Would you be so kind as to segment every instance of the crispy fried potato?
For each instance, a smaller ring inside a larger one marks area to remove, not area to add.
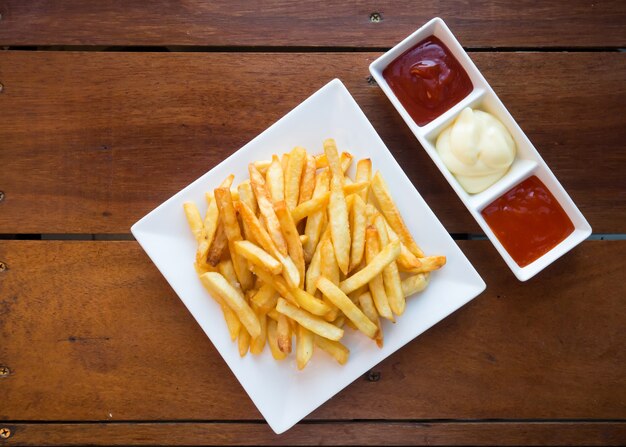
[[[290,152],[287,164],[287,168],[284,173],[285,181],[285,201],[288,208],[290,210],[294,209],[298,204],[300,183],[306,160],[306,152],[304,148],[300,147],[296,147]]]
[[[379,171],[374,176],[370,185],[373,193],[380,207],[382,213],[401,241],[413,254],[419,257],[425,256],[414,240],[407,227],[390,194],[386,184]]]
[[[362,190],[358,193],[363,200],[363,201],[367,202],[368,194],[369,183],[371,180],[372,166],[371,159],[367,158],[368,159],[362,159],[357,162],[355,180],[356,183],[367,182],[367,186]]]
[[[350,257],[350,271],[354,270],[361,262],[364,253],[365,245],[365,234],[367,223],[366,208],[366,204],[359,195],[356,194],[349,197],[353,197],[349,215],[350,219],[350,227],[352,232],[351,239],[352,243]]]
[[[264,268],[274,275],[279,275],[282,271],[282,264],[261,248],[254,244],[246,240],[234,242],[235,252],[243,257],[253,264],[257,265]]]
[[[298,286],[304,286],[305,265],[303,249],[296,226],[290,212],[287,208],[286,202],[281,201],[274,204],[274,209],[278,218],[288,249],[288,253],[298,269],[299,278]]]
[[[326,239],[320,243],[321,245],[320,255],[321,259],[321,275],[327,278],[336,285],[339,284],[340,278],[340,272],[337,263],[333,248],[330,239]]]
[[[418,258],[419,266],[414,267],[406,270],[405,271],[416,274],[419,273],[425,273],[433,271],[438,269],[445,265],[446,261],[446,256],[428,256],[424,257]]]
[[[232,260],[230,258],[226,258],[218,263],[218,272],[227,280],[229,284],[233,287],[242,295],[244,295],[241,285],[237,277]]]
[[[273,155],[271,163],[267,170],[265,178],[267,189],[273,202],[284,200],[284,175],[281,163],[277,155]]]
[[[257,292],[251,297],[251,302],[254,306],[257,315],[261,314],[265,314],[275,307],[277,302],[277,294],[275,289],[272,284],[263,283]]]
[[[265,175],[267,170],[271,164],[271,160],[261,160],[253,162],[256,168],[261,174]]]
[[[339,342],[326,339],[315,334],[314,339],[314,344],[330,355],[339,363],[342,365],[346,364],[348,360],[350,352],[348,348]]]
[[[314,253],[305,275],[305,289],[308,293],[313,295],[317,289],[316,288],[316,284],[317,280],[321,275],[321,244],[318,244],[318,249]]]
[[[286,358],[287,354],[281,351],[278,344],[277,327],[277,322],[272,319],[268,319],[267,324],[267,339],[272,355],[275,360],[282,360]]]
[[[402,280],[402,290],[405,297],[407,297],[422,291],[428,286],[430,276],[427,272],[414,275],[410,276]]]
[[[248,267],[248,263],[246,259],[236,252],[234,244],[242,239],[241,231],[235,210],[233,205],[231,193],[230,189],[226,188],[218,188],[214,190],[215,197],[219,210],[221,219],[224,225],[224,229],[228,241],[229,249],[235,270],[243,291],[250,289],[253,285],[254,279]]]
[[[353,156],[347,152],[343,152],[340,157],[341,169],[344,174],[348,170],[352,160]],[[325,168],[329,166],[327,155],[326,153],[322,153],[314,156],[316,161],[316,168],[318,169]]]
[[[343,191],[345,196],[349,196],[349,195],[362,192],[362,191],[366,190],[370,183],[371,182],[359,182],[357,183],[353,182],[348,184],[345,180],[349,178],[348,177],[344,177],[344,184]]]
[[[383,335],[382,326],[378,315],[371,294],[368,292],[360,294],[358,300],[360,307],[369,320],[373,321],[376,325],[378,329],[375,338],[376,343],[379,348],[383,348]]]
[[[404,312],[406,303],[402,291],[401,281],[397,265],[394,260],[383,269],[383,281],[389,305],[393,313],[397,315],[402,315]],[[383,217],[379,215],[374,218],[374,224],[377,230],[379,239],[382,245],[385,246],[389,244],[389,239]]]
[[[292,347],[292,339],[291,328],[287,317],[283,314],[281,314],[278,319],[277,326],[277,340],[278,348],[283,352],[287,354],[291,353]]]
[[[249,168],[250,180],[256,197],[260,212],[264,219],[269,235],[277,248],[283,256],[287,256],[287,246],[281,231],[279,221],[274,211],[272,201],[265,185],[265,182],[262,176],[251,162]]]
[[[311,358],[313,353],[313,346],[314,334],[310,331],[301,325],[298,325],[296,332],[296,360],[298,369],[300,370],[304,369]]]
[[[310,155],[306,155],[306,161],[303,170],[300,183],[298,204],[305,202],[312,198],[313,193],[315,184],[316,169],[316,165],[315,158]]]
[[[250,335],[244,327],[242,327],[239,333],[238,341],[238,345],[239,353],[240,357],[244,357],[247,353],[249,349],[251,339]]]
[[[228,239],[227,238],[224,230],[224,226],[220,217],[213,242],[212,243],[207,254],[207,262],[214,267],[217,266],[228,243]]]
[[[322,276],[318,279],[317,288],[322,291],[323,294],[338,307],[349,320],[353,322],[358,329],[370,338],[374,338],[378,329],[376,325],[363,314],[363,313],[342,290],[334,284],[328,279]]]
[[[327,205],[331,194],[327,192],[317,197],[315,197],[307,201],[301,203],[290,212],[294,221],[297,222],[311,215],[324,209]]]
[[[303,244],[305,262],[311,262],[314,253],[323,229],[325,210],[321,210],[309,215],[308,216],[305,227],[304,234],[309,237],[308,241]],[[330,173],[327,167],[316,174],[315,185],[313,195],[313,199],[323,196],[329,189]]]
[[[323,301],[308,293],[304,290],[299,288],[295,288],[291,290],[292,295],[294,296],[301,308],[305,309],[313,315],[322,316],[326,315],[330,310],[330,307]]]
[[[309,239],[309,236],[305,234],[301,235],[299,235],[300,243],[304,246]]]
[[[400,252],[400,241],[393,241],[381,250],[381,252],[364,268],[341,282],[339,286],[344,293],[349,293],[363,285],[369,282],[372,278],[381,273],[386,266],[397,258]]]
[[[204,231],[204,227],[202,219],[199,211],[195,203],[191,202],[185,202],[183,205],[184,211],[190,228],[197,242],[201,242],[205,236]]]
[[[377,274],[368,283],[370,292],[378,312],[381,316],[393,322],[395,320],[390,308],[384,286],[382,274]],[[380,247],[377,230],[374,226],[368,226],[366,230],[366,260],[367,264],[371,264],[380,251]]]
[[[254,355],[260,355],[264,348],[267,338],[267,317],[265,313],[256,313],[259,320],[261,331],[259,336],[255,337],[250,340],[250,352]]]
[[[244,203],[256,214],[258,207],[254,194],[252,190],[252,187],[249,180],[245,180],[245,181],[239,184],[237,188],[239,195],[239,200]]]
[[[343,172],[340,164],[336,146],[333,139],[328,139],[324,141],[324,152],[326,153],[331,173],[331,192],[328,205],[329,225],[331,229],[331,237],[335,254],[339,268],[344,274],[348,274],[351,241],[346,200],[343,190]]]
[[[293,304],[298,307],[299,305],[296,299],[291,292],[291,289],[288,285],[283,277],[279,276],[275,276],[265,270],[261,267],[256,266],[252,265],[251,268],[252,272],[258,276],[264,283],[269,284],[277,291],[279,295],[286,299]]]
[[[244,298],[221,274],[213,272],[209,272],[202,275],[200,278],[203,284],[212,295],[221,297],[226,303],[237,315],[240,321],[252,337],[256,337],[260,335],[261,330],[259,321],[256,315]]]
[[[316,334],[331,340],[338,340],[342,338],[344,331],[341,329],[302,309],[295,307],[282,298],[279,298],[276,309],[276,311],[289,317],[298,323]]]

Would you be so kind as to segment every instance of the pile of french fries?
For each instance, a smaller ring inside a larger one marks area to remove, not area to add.
[[[352,162],[353,156],[346,152],[339,153],[334,139],[323,141],[323,153],[313,156],[301,147],[267,161],[249,163],[249,178],[233,188],[234,175],[230,175],[214,191],[206,193],[207,209],[204,220],[194,202],[186,202],[183,209],[198,244],[194,266],[202,284],[221,307],[232,341],[238,340],[239,355],[260,354],[267,343],[275,360],[283,360],[293,351],[292,340],[295,333],[297,367],[302,370],[311,359],[315,345],[343,364],[347,362],[350,350],[340,342],[347,326],[361,332],[383,347],[382,317],[393,322],[405,311],[405,298],[423,290],[429,283],[429,273],[445,264],[446,256],[425,256],[409,232],[380,173],[372,174],[371,159],[357,161],[354,181],[346,173]]]

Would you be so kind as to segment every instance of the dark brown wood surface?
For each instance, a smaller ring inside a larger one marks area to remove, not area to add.
[[[134,222],[238,149],[335,76],[344,82],[412,181],[451,233],[475,233],[482,232],[377,85],[367,83],[368,65],[379,53],[203,53],[6,52],[0,58],[1,108],[3,112],[0,160],[0,190],[6,193],[0,214],[0,233],[127,233]],[[624,148],[624,105],[626,101],[626,53],[495,53],[470,53],[474,60],[589,221],[596,233],[626,233],[626,155]],[[280,67],[280,77],[273,67]]]
[[[175,0],[120,0],[97,2],[79,0],[41,1],[5,0],[0,4],[0,45],[144,45],[259,46],[390,47],[436,15],[444,18],[463,44],[472,47],[587,47],[626,46],[626,13],[620,0],[591,2],[582,0],[564,2],[556,0],[537,2],[526,0],[513,2],[487,1],[458,2],[453,0],[412,2],[407,0],[394,2],[362,1],[337,2],[328,0],[312,2],[276,1],[264,0],[251,3],[244,0],[231,1]],[[375,23],[370,20],[371,13],[381,13],[382,21]]]
[[[0,420],[41,421],[214,420],[261,420],[261,416],[208,339],[136,242],[1,241],[0,258],[9,268],[1,273],[0,358],[12,373],[0,383],[3,395]],[[626,384],[623,322],[626,316],[626,301],[621,274],[626,267],[626,241],[588,241],[526,284],[516,280],[488,241],[460,241],[460,245],[480,273],[489,279],[489,288],[480,296],[377,366],[378,382],[360,378],[308,417],[312,420],[429,420],[534,419],[613,420],[623,418]]]

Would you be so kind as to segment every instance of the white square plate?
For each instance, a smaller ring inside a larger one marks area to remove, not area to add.
[[[132,233],[200,325],[276,434],[284,432],[356,379],[404,345],[481,293],[485,288],[484,282],[411,183],[343,84],[337,78],[322,88],[249,143],[144,217],[131,228]],[[267,348],[260,356],[249,355],[240,359],[236,343],[231,342],[220,308],[204,289],[197,277],[192,264],[195,257],[196,243],[188,227],[183,210],[183,202],[190,200],[203,205],[205,192],[215,188],[230,173],[236,174],[235,183],[248,178],[247,165],[251,161],[271,158],[272,153],[284,153],[299,144],[312,153],[321,152],[323,139],[332,137],[336,140],[339,150],[347,150],[357,158],[371,157],[374,169],[381,171],[412,234],[427,254],[441,254],[447,256],[447,265],[432,274],[430,284],[424,292],[407,300],[406,313],[394,324],[384,321],[384,348],[380,349],[366,337],[348,330],[342,340],[351,351],[348,363],[342,366],[318,349],[304,371],[297,371],[294,354],[281,362],[275,361]]]

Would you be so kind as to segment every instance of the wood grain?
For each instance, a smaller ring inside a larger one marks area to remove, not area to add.
[[[260,420],[261,416],[207,338],[136,242],[0,241],[0,258],[9,268],[0,275],[0,364],[10,367],[12,373],[1,381],[0,421],[93,421]],[[626,241],[593,241],[582,244],[528,283],[517,281],[488,241],[463,241],[459,244],[488,284],[486,292],[377,366],[380,380],[358,379],[310,416],[309,420],[455,419],[625,419],[624,404],[626,397],[625,352],[626,292],[621,276],[626,266]]]
[[[94,2],[71,0],[50,2],[36,1],[6,0],[0,4],[2,23],[0,27],[0,45],[149,45],[260,46],[391,47],[433,17],[443,17],[463,44],[472,47],[604,47],[609,46],[622,47],[626,45],[626,9],[623,2],[617,0],[592,3],[580,0],[566,2],[555,0],[538,3],[528,0],[513,2],[487,1],[460,2],[452,1],[424,1],[416,5],[412,1],[378,2],[363,0],[344,2],[323,1],[303,2],[261,0],[253,5],[246,1],[156,0],[148,2],[137,0]],[[370,15],[375,12],[382,14],[382,22],[370,22]]]
[[[344,82],[414,184],[450,232],[477,232],[481,231],[379,88],[367,83],[368,65],[381,53],[238,53],[149,53],[11,52],[0,57],[1,109],[12,112],[3,114],[0,130],[0,190],[6,194],[0,211],[0,233],[127,233],[134,222],[239,148],[335,76]],[[598,233],[625,233],[626,216],[626,154],[622,148],[626,135],[623,106],[626,101],[626,53],[472,53],[472,57]]]
[[[55,445],[285,445],[487,445],[508,446],[561,445],[565,446],[584,445],[619,445],[626,437],[626,423],[620,422],[456,422],[402,422],[329,422],[300,424],[282,435],[275,435],[267,425],[254,423],[204,423],[200,422],[176,423],[41,424],[33,423],[8,424],[13,433],[7,442],[0,441],[0,445],[20,445],[24,446]]]

